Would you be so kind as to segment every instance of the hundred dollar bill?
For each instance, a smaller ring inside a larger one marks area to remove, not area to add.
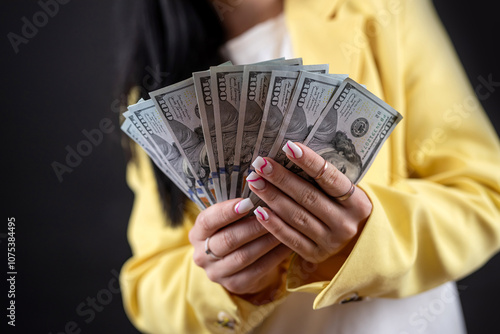
[[[246,177],[248,168],[250,164],[262,120],[264,106],[269,88],[269,82],[273,70],[290,71],[298,71],[303,68],[302,63],[302,59],[291,59],[267,65],[248,65],[244,67],[242,87],[236,140],[233,171],[231,175],[231,193],[230,198],[240,197],[242,189],[242,182]]]
[[[214,119],[216,132],[217,146],[217,156],[219,168],[220,185],[223,202],[229,198],[230,190],[230,181],[229,176],[232,170],[236,137],[236,132],[238,120],[238,111],[241,92],[242,78],[244,65],[236,65],[238,66],[210,67],[211,83],[211,89],[213,100]]]
[[[131,119],[136,126],[144,135],[151,147],[153,147],[158,154],[160,160],[171,173],[166,175],[170,178],[174,177],[180,182],[187,185],[188,188],[199,197],[207,208],[210,203],[202,188],[196,183],[196,179],[186,173],[179,167],[185,163],[183,158],[174,143],[174,140],[160,114],[155,107],[154,103],[151,99],[146,101],[141,99],[139,102],[128,107],[128,111],[124,115]]]
[[[147,108],[146,105],[150,104],[154,106],[151,101],[145,101],[141,99],[141,100],[134,105],[129,106],[127,111],[123,115],[133,126],[137,134],[141,134],[142,142],[145,143],[146,151],[150,157],[159,163],[158,165],[161,170],[170,178],[176,177],[176,174],[173,170],[169,162],[166,158],[162,151],[161,145],[158,144],[153,138],[150,131],[143,124],[139,119],[139,117],[130,110],[133,109]],[[192,188],[193,192],[196,189]]]
[[[198,104],[203,133],[205,142],[213,187],[215,191],[215,195],[217,202],[221,202],[224,197],[222,196],[219,173],[219,165],[217,145],[215,120],[214,115],[212,93],[210,84],[211,80],[210,71],[197,72],[193,73],[193,77]]]
[[[321,65],[289,66],[288,67],[273,65],[258,65],[246,66],[244,72],[244,82],[242,90],[242,97],[240,105],[240,120],[237,141],[235,156],[235,163],[240,161],[240,174],[237,179],[242,183],[238,189],[242,189],[242,194],[244,197],[248,196],[249,190],[245,180],[248,175],[253,169],[250,163],[257,158],[262,141],[273,143],[267,138],[272,138],[271,132],[274,129],[266,129],[267,119],[270,109],[273,111],[274,106],[267,104],[269,91],[273,91],[274,94],[287,93],[286,85],[282,85],[283,81],[280,79],[276,82],[276,76],[272,79],[273,71],[280,71],[285,73],[298,72],[302,70],[311,72],[324,74],[328,72],[328,64]],[[293,89],[292,81],[296,79],[297,73],[292,78],[287,78],[290,82],[289,88]],[[274,86],[277,82],[279,86],[270,88],[271,81]],[[273,122],[273,127],[280,126],[275,124]],[[243,115],[245,121],[241,122]],[[261,152],[267,149],[263,147]]]
[[[330,101],[309,134],[304,143],[315,151],[345,174],[356,185],[366,173],[383,144],[396,126],[402,119],[402,115],[386,103],[353,80],[349,78],[344,81]]]
[[[166,168],[170,173],[166,175],[171,179],[174,177],[186,185],[195,193],[200,193],[194,180],[181,172],[178,171],[173,167],[179,156],[171,146],[173,140],[158,112],[152,100],[145,100],[141,99],[136,104],[128,106],[128,111],[123,115],[131,120],[138,130],[141,132],[148,143],[158,154],[158,156]]]
[[[202,124],[203,135],[205,141],[211,176],[217,202],[222,201],[222,195],[220,185],[218,158],[215,124],[213,106],[212,92],[210,87],[211,81],[210,70],[205,71],[195,72],[194,71],[193,76],[200,117]],[[229,61],[218,66],[229,66],[233,64]]]
[[[169,144],[169,149],[181,154],[177,159],[176,169],[181,170],[184,174],[193,178],[200,188],[203,194],[210,204],[215,204],[215,194],[211,192],[210,185],[210,173],[207,153],[202,131],[193,79],[190,78],[173,85],[159,89],[149,93],[161,118],[172,136],[173,142]]]
[[[211,87],[216,133],[220,183],[223,200],[229,199],[231,194],[231,189],[230,176],[233,170],[239,112],[244,65],[234,65],[232,66],[219,66],[210,68],[211,82]],[[282,58],[264,62],[257,64],[276,63],[283,62]]]
[[[161,162],[161,160],[155,151],[150,147],[150,142],[146,140],[147,136],[145,130],[137,128],[129,118],[126,118],[124,122],[122,123],[121,130],[127,134],[131,139],[144,149],[158,168],[169,177],[176,186],[189,198],[202,210],[206,207],[201,201],[187,186],[187,185],[179,181],[179,179],[172,174],[169,168],[166,168],[165,164]]]
[[[285,153],[280,149],[285,145],[288,140],[299,142],[303,142],[318,119],[321,113],[325,108],[336,90],[342,84],[343,78],[339,76],[325,75],[301,71],[296,84],[296,87],[280,128],[268,156],[272,158],[279,163],[286,165],[290,162]]]

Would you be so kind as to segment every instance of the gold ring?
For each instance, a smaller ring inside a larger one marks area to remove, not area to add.
[[[324,160],[325,162],[323,167],[322,169],[316,177],[313,178],[316,180],[317,180],[321,178],[327,169],[328,165],[328,163],[325,158]]]
[[[354,192],[356,187],[355,186],[351,180],[351,186],[349,190],[343,195],[337,197],[333,196],[334,199],[340,201],[344,201],[351,197]]]
[[[205,241],[205,253],[210,256],[217,260],[220,260],[224,258],[222,257],[220,257],[214,254],[210,249],[208,244],[209,242],[210,237],[207,237]]]

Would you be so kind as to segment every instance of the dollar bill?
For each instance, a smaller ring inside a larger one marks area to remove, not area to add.
[[[273,70],[289,71],[297,71],[302,68],[302,59],[298,58],[279,62],[276,62],[280,64],[264,65],[248,65],[244,67],[242,87],[236,140],[233,171],[231,175],[231,192],[230,197],[233,198],[241,196],[242,188],[242,183],[248,173],[247,172],[250,165],[257,138],[262,121],[263,111],[269,87],[269,82]]]
[[[307,136],[337,89],[342,83],[343,79],[337,76],[319,74],[301,71],[294,92],[280,128],[268,156],[272,158],[280,164],[287,165],[289,160],[281,149],[285,145],[288,140],[299,142],[303,142]]]
[[[210,203],[205,193],[193,177],[177,167],[184,164],[183,158],[179,153],[172,137],[155,106],[153,100],[140,100],[139,102],[128,107],[128,111],[124,116],[128,117],[137,127],[151,147],[157,152],[161,162],[170,173],[167,176],[175,178],[175,181],[186,185],[188,189],[192,192],[203,202],[206,208]]]
[[[175,160],[171,158],[178,156],[176,154],[172,155],[171,148],[169,144],[173,142],[172,138],[155,107],[153,100],[145,100],[141,99],[135,104],[128,107],[128,111],[123,115],[131,120],[136,127],[141,133],[146,142],[158,153],[160,160],[168,171],[171,171],[172,175],[186,185],[196,193],[199,193],[196,189],[196,184],[193,180],[188,178],[185,174],[179,173],[174,167],[173,163]]]
[[[224,201],[231,197],[231,186],[230,177],[233,172],[237,130],[239,118],[239,111],[242,85],[243,81],[243,73],[245,65],[234,65],[232,66],[219,66],[210,68],[211,82],[211,89],[212,95],[217,144],[217,156],[219,167],[219,173],[221,193]],[[257,64],[278,63],[285,61],[281,58],[259,63]],[[233,195],[236,191],[236,183],[233,186]]]
[[[274,107],[268,100],[268,93],[274,90],[274,94],[285,93],[293,89],[292,81],[297,79],[295,74],[288,78],[290,90],[286,89],[287,85],[282,85],[284,78],[281,78],[276,81],[276,76],[272,77],[273,72],[285,74],[286,73],[298,72],[301,70],[317,73],[327,74],[328,70],[329,64],[311,65],[287,67],[275,65],[261,65],[245,66],[242,98],[240,106],[240,122],[243,113],[245,118],[244,122],[245,126],[239,126],[235,156],[235,161],[240,161],[241,166],[238,178],[241,184],[239,189],[242,189],[242,196],[246,197],[250,192],[245,180],[248,175],[253,169],[251,162],[255,160],[260,153],[267,155],[262,153],[269,148],[266,143],[272,144],[272,132],[277,125],[273,122],[273,129],[266,129],[267,119],[269,114],[269,110],[273,111]],[[252,133],[252,127],[255,123],[257,127],[256,133]],[[261,144],[264,139],[264,145],[261,149]],[[278,87],[274,87],[278,83]],[[285,110],[286,106],[282,109]]]
[[[402,119],[402,115],[382,100],[351,79],[349,78],[344,81],[330,101],[305,140],[305,144],[334,165],[347,176],[356,185],[366,173],[387,138]]]
[[[217,144],[217,156],[219,168],[220,185],[223,202],[229,198],[230,190],[230,181],[229,176],[232,171],[234,160],[234,152],[238,119],[238,112],[243,75],[244,65],[236,65],[238,66],[214,67],[210,67],[211,83],[211,88],[213,100],[213,105]]]
[[[219,169],[218,160],[216,133],[213,106],[213,102],[212,93],[210,85],[211,81],[210,70],[205,70],[207,71],[194,72],[193,77],[198,105],[202,126],[203,134],[206,145],[208,159],[212,182],[217,202],[222,201],[222,195],[220,185]],[[229,66],[233,64],[229,61],[218,66]]]
[[[202,123],[202,127],[204,139],[206,146],[207,153],[212,182],[217,202],[221,202],[224,197],[222,196],[219,172],[219,165],[215,121],[214,116],[212,92],[210,84],[211,80],[210,71],[197,72],[193,73],[193,77],[198,104],[200,116]]]
[[[135,142],[144,149],[155,165],[172,180],[173,183],[189,198],[202,210],[206,207],[200,199],[194,194],[192,190],[187,187],[187,185],[179,181],[179,179],[173,175],[171,170],[167,168],[155,151],[151,146],[151,142],[147,139],[148,135],[144,129],[140,129],[131,119],[127,117],[121,126],[121,130],[125,133]]]
[[[187,176],[194,179],[202,193],[208,201],[210,205],[216,203],[215,194],[210,184],[210,172],[206,147],[203,136],[201,125],[193,79],[189,78],[176,84],[166,87],[157,90],[149,93],[155,105],[159,115],[172,137],[173,142],[169,143],[169,152],[179,154],[176,158],[174,168],[181,171]]]

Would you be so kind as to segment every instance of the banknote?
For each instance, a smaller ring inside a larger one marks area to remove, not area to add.
[[[188,188],[186,184],[182,183],[179,179],[172,174],[171,170],[164,165],[161,160],[162,160],[151,146],[151,142],[147,140],[148,135],[144,129],[140,129],[141,126],[137,127],[137,123],[134,125],[131,119],[127,117],[121,126],[121,130],[125,133],[135,142],[146,151],[146,152],[158,168],[169,177],[176,186],[190,199],[202,210],[206,207],[200,199],[194,194],[192,190]]]
[[[402,115],[386,103],[352,79],[348,78],[344,81],[330,101],[305,140],[305,144],[334,165],[347,176],[356,185],[366,173],[387,138],[402,119]]]
[[[195,182],[184,174],[178,171],[174,168],[172,156],[169,143],[173,143],[173,140],[158,112],[152,100],[145,100],[141,99],[135,104],[128,107],[128,111],[124,115],[134,123],[145,139],[148,144],[157,152],[161,162],[167,170],[171,172],[173,176],[181,182],[187,185],[194,193],[200,193]]]
[[[210,84],[211,83],[210,70],[193,72],[193,77],[200,116],[202,123],[203,134],[206,145],[208,159],[212,182],[217,202],[223,201],[220,187],[220,184],[218,159],[216,134],[214,116],[212,94]],[[233,64],[229,61],[218,66],[229,66]]]
[[[219,66],[210,68],[212,98],[216,131],[217,147],[217,155],[219,167],[220,186],[223,200],[231,199],[231,186],[230,177],[233,172],[237,130],[239,118],[239,111],[242,85],[243,81],[243,73],[245,65],[234,65],[232,66]],[[284,60],[280,58],[262,62],[257,64],[279,63]],[[233,186],[233,196],[236,191],[236,183]]]
[[[289,140],[297,142],[303,142],[306,138],[338,87],[343,83],[341,77],[301,71],[298,78],[295,89],[287,110],[272,147],[268,155],[276,161],[284,165],[288,164],[289,160],[281,149],[286,143]]]
[[[223,201],[228,200],[230,193],[230,176],[234,162],[234,152],[238,119],[238,111],[241,93],[244,65],[236,65],[238,66],[210,67],[211,83],[211,87],[217,143],[217,156],[219,168],[220,186]]]
[[[233,171],[231,175],[231,192],[230,197],[234,198],[241,196],[242,186],[242,182],[245,178],[249,167],[252,161],[252,156],[262,120],[264,106],[269,88],[269,82],[273,70],[290,71],[297,71],[303,68],[302,63],[302,59],[298,58],[274,63],[271,65],[248,65],[244,67],[237,132],[235,147]]]
[[[345,74],[328,74],[328,65],[302,65],[302,59],[276,59],[258,64],[238,65],[224,64],[199,72],[195,72],[191,78],[150,93],[151,100],[142,100],[128,108],[121,129],[149,155],[154,163],[179,189],[202,209],[206,208],[215,203],[238,197],[251,197],[255,204],[264,205],[255,194],[251,194],[245,180],[253,168],[250,163],[259,156],[270,157],[310,181],[314,181],[288,159],[281,149],[288,140],[302,142],[334,165],[356,184],[364,176],[387,138],[402,118],[398,112]]]
[[[182,163],[183,159],[178,152],[174,144],[173,138],[151,99],[146,101],[142,99],[134,105],[129,106],[125,116],[129,118],[143,134],[143,136],[152,148],[157,152],[161,162],[167,171],[170,171],[172,177],[168,176],[177,179],[175,181],[186,185],[190,192],[192,192],[208,207],[210,203],[203,189],[198,185],[193,177],[182,170],[176,167],[176,164]]]
[[[214,114],[212,93],[210,83],[211,81],[210,70],[193,73],[193,77],[200,117],[202,124],[203,135],[205,143],[212,182],[217,202],[221,202],[225,196],[222,196],[219,173],[219,165],[215,123]]]
[[[242,191],[242,196],[248,196],[249,189],[245,182],[246,178],[253,169],[251,162],[255,160],[259,154],[259,149],[263,139],[264,143],[271,142],[268,138],[274,138],[270,133],[274,129],[269,129],[264,133],[266,129],[267,117],[274,107],[268,103],[266,109],[266,103],[268,100],[268,93],[273,90],[275,95],[279,92],[286,93],[286,89],[280,90],[276,87],[271,88],[270,84],[276,85],[276,76],[272,79],[273,70],[283,73],[299,72],[301,70],[317,73],[327,74],[328,70],[328,64],[310,65],[287,67],[272,65],[260,65],[246,66],[244,73],[244,81],[242,97],[240,105],[240,122],[242,113],[245,117],[244,127],[239,126],[236,146],[235,161],[240,161],[240,174],[238,178],[242,184],[238,186]],[[297,78],[287,78],[291,81]],[[261,152],[267,149],[264,146]],[[251,129],[254,124],[256,129]],[[278,79],[278,83],[283,82]],[[256,130],[256,134],[251,132]],[[278,87],[287,87],[282,85]],[[289,85],[292,89],[293,85]]]
[[[210,183],[210,172],[206,147],[202,131],[193,79],[191,78],[172,85],[149,93],[156,107],[158,114],[163,121],[172,137],[173,142],[168,143],[168,152],[173,158],[172,164],[176,170],[182,171],[185,175],[194,180],[203,194],[210,204],[215,204],[215,193],[212,193]]]

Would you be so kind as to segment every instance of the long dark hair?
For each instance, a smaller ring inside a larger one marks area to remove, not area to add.
[[[119,1],[116,10],[120,37],[119,46],[117,50],[118,80],[118,92],[123,96],[127,96],[133,87],[138,87],[142,98],[149,99],[147,92],[175,83],[191,76],[194,71],[204,70],[223,61],[219,55],[218,50],[225,40],[225,34],[218,16],[211,4],[206,0],[148,0],[132,1]],[[166,216],[173,226],[182,226],[182,218],[186,197],[155,165],[154,170],[158,186],[158,190],[164,205]],[[123,99],[123,105],[126,106],[127,100]]]

